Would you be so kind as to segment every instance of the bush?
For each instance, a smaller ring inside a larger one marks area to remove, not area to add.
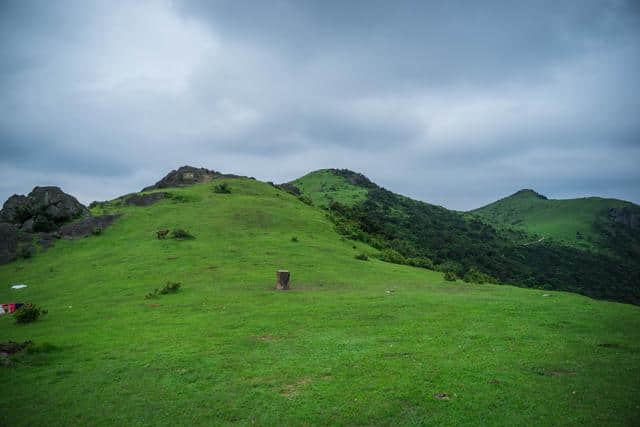
[[[298,242],[298,238],[294,236],[294,237],[291,238],[291,241],[294,242]]]
[[[448,281],[456,281],[458,277],[457,276],[455,272],[451,271],[446,271],[444,275],[444,279]]]
[[[392,249],[386,249],[382,250],[379,256],[379,259],[386,262],[398,264],[408,264],[408,260],[402,255],[396,251]]]
[[[192,239],[195,237],[192,235],[187,231],[183,229],[174,229],[172,232],[172,237],[176,239]]]
[[[222,183],[214,186],[214,192],[216,193],[225,194],[229,194],[231,193],[231,189],[229,187],[227,183]]]
[[[177,293],[181,285],[179,282],[168,282],[164,287],[160,289],[156,289],[145,296],[145,299],[149,299],[156,298],[160,295],[164,295],[173,293]]]
[[[364,253],[359,253],[361,254],[355,255],[355,259],[359,260],[366,261],[368,260],[368,256]]]
[[[91,232],[92,234],[92,235],[96,236],[101,234],[103,230],[102,227],[98,226],[94,227]]]
[[[312,200],[307,196],[303,195],[298,196],[298,198],[301,202],[302,202],[308,205],[313,206],[314,204]]]
[[[422,268],[429,269],[433,270],[435,268],[431,259],[426,257],[417,257],[415,258],[409,258],[409,265]]]
[[[493,277],[485,273],[479,271],[473,268],[472,268],[464,275],[463,280],[468,283],[471,282],[480,284],[489,283],[497,283],[497,280]]]
[[[21,308],[14,312],[15,322],[21,324],[33,322],[38,319],[42,315],[47,314],[47,310],[42,309],[32,304],[24,304]]]

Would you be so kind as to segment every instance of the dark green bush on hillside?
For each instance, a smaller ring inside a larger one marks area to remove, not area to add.
[[[149,299],[156,298],[160,295],[164,295],[168,294],[177,293],[181,286],[180,282],[167,282],[163,288],[158,289],[158,288],[151,292],[146,295],[144,299]]]
[[[314,204],[312,200],[308,197],[304,195],[300,195],[299,197],[298,195],[298,199],[302,202],[308,205],[313,206]]]
[[[214,186],[214,191],[215,193],[224,194],[229,194],[231,193],[231,189],[229,187],[227,183],[222,183]]]
[[[455,281],[457,280],[457,276],[454,272],[450,271],[446,271],[444,275],[444,279],[448,281]]]
[[[172,232],[172,237],[176,239],[191,239],[195,238],[194,236],[187,231],[183,229],[174,229]]]
[[[481,284],[488,283],[495,283],[499,282],[496,279],[485,273],[480,272],[473,268],[472,268],[464,275],[463,280],[468,283],[470,282],[475,283]]]
[[[25,304],[14,313],[15,322],[19,324],[30,323],[35,321],[42,315],[47,314],[47,310],[42,309],[32,304]]]
[[[362,253],[355,255],[355,257],[354,258],[358,260],[366,261],[368,260],[368,256],[366,254]]]

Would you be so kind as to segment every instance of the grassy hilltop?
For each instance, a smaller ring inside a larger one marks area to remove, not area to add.
[[[223,178],[187,187],[162,189],[171,195],[149,206],[125,206],[120,199],[93,207],[93,214],[118,213],[123,215],[97,236],[56,242],[54,248],[0,267],[0,300],[33,302],[49,311],[33,324],[15,325],[11,316],[0,317],[1,340],[33,340],[33,346],[0,368],[0,411],[5,425],[212,425],[217,424],[300,425],[305,424],[434,425],[631,425],[640,413],[640,307],[596,300],[573,294],[495,285],[445,281],[439,272],[376,260],[377,249],[338,234],[325,212],[267,184],[245,178]],[[292,271],[292,291],[273,291],[276,269]],[[178,293],[147,300],[145,295],[169,281],[182,283]],[[185,229],[196,238],[157,240],[159,229]],[[213,188],[227,182],[231,194],[217,194]],[[13,283],[26,283],[29,288],[18,291],[8,288]],[[368,261],[354,258],[366,253]]]
[[[522,190],[514,194],[471,212],[483,220],[501,228],[510,228],[522,230],[547,239],[552,239],[562,244],[584,250],[605,251],[612,253],[620,252],[620,248],[614,247],[618,244],[626,247],[626,251],[635,256],[640,256],[640,232],[636,231],[634,235],[629,234],[633,232],[628,229],[623,231],[628,241],[611,241],[616,234],[615,225],[609,218],[610,209],[626,208],[640,216],[640,207],[626,201],[596,197],[560,200],[549,199],[531,190]]]

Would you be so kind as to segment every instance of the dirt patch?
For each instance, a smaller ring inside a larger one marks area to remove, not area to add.
[[[58,233],[61,237],[66,238],[85,237],[91,235],[97,228],[103,230],[112,224],[121,215],[104,215],[98,216],[88,217],[62,226]]]
[[[614,348],[621,349],[625,347],[621,345],[614,343],[602,343],[597,345],[600,347],[607,348]]]
[[[135,194],[127,197],[124,201],[124,205],[144,206],[148,206],[161,200],[163,200],[169,194],[165,192],[155,192],[157,193],[143,194]]]
[[[449,400],[450,398],[451,397],[447,394],[445,393],[436,393],[435,395],[434,393],[434,398],[435,398],[439,400]]]
[[[265,335],[257,337],[257,340],[265,342],[268,342],[276,340],[277,338],[271,335]]]
[[[10,361],[9,356],[20,352],[33,343],[29,340],[22,343],[15,342],[11,341],[0,343],[0,365],[9,365]]]
[[[285,385],[281,395],[286,397],[291,398],[297,395],[306,386],[311,383],[311,379],[308,377],[303,377],[298,380],[293,384]]]

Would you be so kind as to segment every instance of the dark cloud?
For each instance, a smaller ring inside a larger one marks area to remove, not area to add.
[[[181,164],[193,164],[280,182],[321,167],[345,167],[357,170],[395,191],[456,209],[473,208],[527,186],[553,197],[599,195],[640,201],[640,95],[640,11],[635,1],[508,2],[446,1],[289,1],[261,2],[160,0],[153,2],[96,1],[27,2],[8,0],[0,4],[0,199],[33,185],[59,184],[85,201],[108,198],[139,189]]]

